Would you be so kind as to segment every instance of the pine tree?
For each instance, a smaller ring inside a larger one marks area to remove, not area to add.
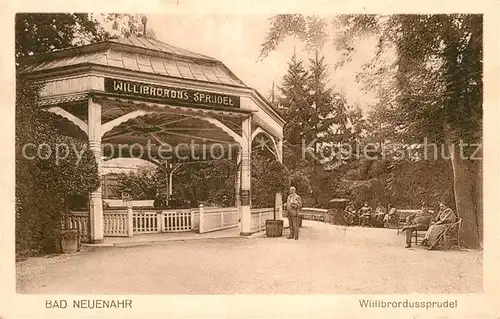
[[[305,69],[302,62],[297,57],[295,51],[288,65],[288,72],[283,78],[282,85],[278,87],[280,94],[278,101],[279,107],[283,112],[286,122],[284,129],[285,140],[290,144],[295,145],[301,145],[302,141],[307,144],[315,138],[312,122],[314,113],[311,107],[308,92],[308,73]]]
[[[328,75],[327,66],[324,61],[324,57],[318,58],[318,53],[316,50],[315,58],[309,60],[310,62],[308,83],[310,99],[313,109],[311,123],[314,128],[314,134],[317,141],[315,144],[315,151],[319,152],[318,146],[321,147],[323,142],[328,142],[331,140],[330,131],[331,126],[335,123],[333,106],[332,101],[333,89],[328,86]]]

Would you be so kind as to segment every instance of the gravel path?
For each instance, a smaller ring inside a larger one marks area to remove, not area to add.
[[[17,263],[18,281],[18,293],[115,293],[154,294],[248,294],[275,293],[279,294],[342,293],[474,293],[482,292],[482,253],[478,251],[428,251],[420,247],[404,249],[404,235],[397,235],[395,230],[350,227],[344,232],[342,227],[305,220],[299,241],[283,238],[244,238],[210,239],[156,243],[141,246],[84,248],[81,252],[71,255],[28,259]]]

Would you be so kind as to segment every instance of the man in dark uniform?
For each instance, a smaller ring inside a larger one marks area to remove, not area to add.
[[[407,217],[407,223],[408,225],[402,228],[402,232],[406,232],[406,244],[405,248],[411,248],[411,240],[413,232],[418,230],[422,231],[426,231],[429,227],[431,219],[431,215],[424,203],[421,210]]]
[[[290,232],[288,239],[293,239],[298,240],[299,236],[299,213],[302,207],[302,202],[300,196],[296,193],[296,189],[292,186],[290,189],[290,193],[287,199],[286,210],[287,208],[287,214],[289,222]]]

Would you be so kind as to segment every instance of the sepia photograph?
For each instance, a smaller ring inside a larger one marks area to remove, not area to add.
[[[15,13],[15,213],[15,288],[18,295],[83,295],[87,297],[43,299],[43,308],[102,309],[133,308],[132,295],[361,295],[358,308],[458,309],[459,305],[454,295],[483,294],[484,271],[483,160],[483,13],[423,14],[352,14],[342,13],[199,14],[79,12],[24,12]],[[450,298],[382,300],[375,295],[442,294]],[[121,297],[96,298],[108,294]]]

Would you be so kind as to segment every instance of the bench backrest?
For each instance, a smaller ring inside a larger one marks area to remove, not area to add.
[[[407,217],[411,215],[420,211],[422,210],[414,209],[402,209],[404,210],[397,209],[396,211],[399,217],[399,220],[403,222],[405,222]]]

